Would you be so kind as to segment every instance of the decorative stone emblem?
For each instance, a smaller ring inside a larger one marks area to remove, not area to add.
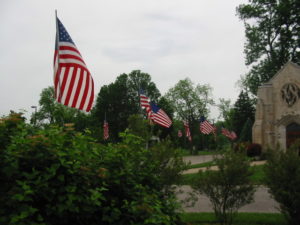
[[[300,95],[300,91],[299,87],[295,84],[291,83],[288,83],[283,86],[281,90],[281,96],[283,100],[284,101],[286,102],[289,107],[290,107],[295,104],[295,102],[299,99]]]

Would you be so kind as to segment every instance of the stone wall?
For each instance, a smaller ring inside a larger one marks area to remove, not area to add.
[[[256,108],[255,121],[252,130],[253,142],[261,144],[265,150],[268,147],[274,148],[279,144],[282,149],[286,150],[286,128],[289,124],[294,123],[300,124],[300,65],[289,62],[283,66],[281,70],[268,82],[259,87],[257,95],[258,98]]]

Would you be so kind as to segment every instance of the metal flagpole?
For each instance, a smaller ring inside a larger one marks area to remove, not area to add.
[[[54,79],[55,79],[56,76],[57,75],[58,76],[58,80],[59,92],[58,100],[61,100],[61,86],[60,71],[60,67],[59,46],[59,28],[58,23],[57,10],[55,10],[55,14],[56,28],[56,39],[57,61],[57,72],[55,71],[57,74],[56,73]],[[54,82],[56,81],[54,80]]]

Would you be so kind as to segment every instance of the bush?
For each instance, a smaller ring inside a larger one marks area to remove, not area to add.
[[[247,146],[250,144],[247,142],[241,142],[234,144],[233,148],[234,152],[242,154],[246,154],[247,150]]]
[[[269,188],[271,193],[276,201],[280,204],[280,209],[287,219],[289,224],[294,225],[299,224],[300,218],[300,159],[297,151],[289,150],[285,152],[281,151],[278,149],[271,154],[265,168],[266,178],[265,182]]]
[[[0,161],[0,177],[1,181],[0,192],[0,224],[23,225],[63,225],[72,224],[76,225],[117,224],[179,224],[179,218],[176,213],[177,205],[171,187],[171,177],[178,177],[183,167],[178,166],[182,162],[167,144],[152,150],[147,150],[143,148],[141,139],[131,134],[122,134],[123,139],[122,143],[105,146],[97,144],[88,134],[84,135],[74,131],[73,127],[69,125],[65,128],[51,127],[39,131],[33,135],[29,135],[27,127],[20,127],[10,141],[7,147],[2,150]]]
[[[204,172],[200,171],[197,176],[194,182],[193,188],[201,194],[205,194],[211,201],[216,217],[221,224],[232,224],[235,214],[239,208],[253,201],[253,197],[255,189],[250,180],[251,172],[249,163],[244,155],[231,152],[228,152],[220,158],[215,159],[215,163],[218,167],[218,171],[210,171]]]
[[[253,157],[260,156],[262,152],[262,148],[260,144],[252,143],[253,144],[249,144],[246,149],[247,155],[249,157]]]

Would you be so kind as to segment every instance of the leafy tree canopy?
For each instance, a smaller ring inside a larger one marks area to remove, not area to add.
[[[199,119],[202,115],[206,116],[208,113],[208,106],[214,103],[212,97],[211,93],[212,89],[208,84],[202,85],[198,84],[195,86],[193,82],[188,78],[183,79],[185,80],[180,80],[175,86],[168,91],[165,97],[173,104],[174,111],[175,113],[175,117],[182,120],[194,121]]]
[[[242,4],[237,7],[237,13],[240,19],[244,21],[245,25],[246,42],[244,50],[246,57],[246,64],[251,66],[250,70],[242,80],[244,86],[248,88],[256,96],[258,86],[267,81],[288,61],[292,61],[296,63],[300,63],[300,38],[299,34],[300,26],[300,2],[297,0],[273,0],[269,1],[263,0],[249,0],[249,4]]]
[[[138,70],[134,70],[129,74],[122,74],[117,77],[114,83],[107,85],[102,86],[98,95],[95,106],[92,111],[92,116],[95,124],[102,124],[106,114],[106,119],[108,122],[110,127],[111,135],[112,140],[121,140],[118,136],[119,132],[124,131],[128,126],[128,119],[131,115],[140,113],[139,98],[139,90],[141,89],[145,90],[148,96],[152,100],[156,100],[160,96],[160,92],[156,87],[155,83],[151,81],[151,76]]]
[[[233,129],[239,137],[244,126],[247,120],[250,120],[252,124],[254,120],[254,116],[255,110],[254,105],[254,101],[249,97],[248,92],[245,91],[241,91],[237,100],[234,105],[233,111],[234,109],[232,121]],[[246,125],[250,129],[252,125]]]
[[[43,89],[40,95],[39,106],[37,112],[32,115],[31,119],[31,123],[38,125],[49,124],[57,124],[62,125],[65,123],[76,123],[75,128],[78,130],[84,130],[87,126],[89,114],[86,114],[77,109],[68,107],[60,104],[55,100],[54,93],[54,89],[52,85],[48,87]]]

